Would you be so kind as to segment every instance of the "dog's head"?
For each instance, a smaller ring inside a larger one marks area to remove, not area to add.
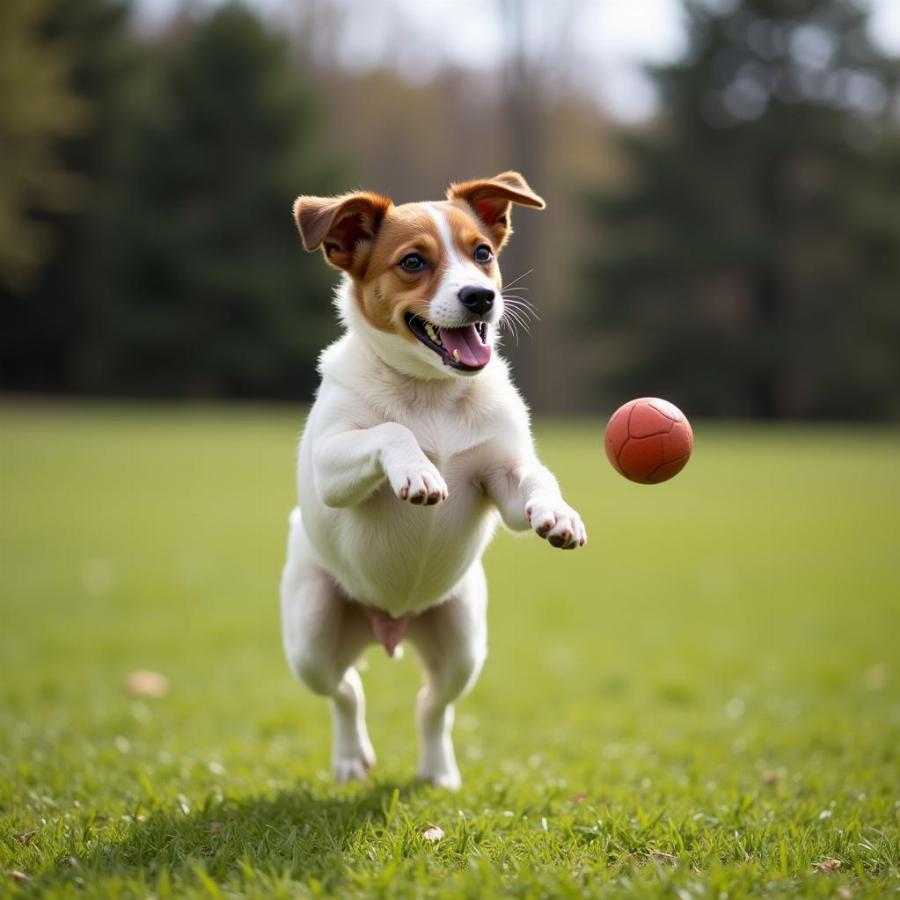
[[[401,371],[424,377],[470,376],[483,370],[490,361],[497,328],[504,311],[502,280],[496,258],[511,234],[510,209],[512,202],[543,209],[545,203],[517,172],[507,172],[493,178],[452,184],[444,201],[394,205],[390,199],[373,193],[357,192],[327,198],[300,196],[294,204],[294,213],[306,250],[322,249],[327,262],[351,278],[352,298],[362,326],[382,357]]]

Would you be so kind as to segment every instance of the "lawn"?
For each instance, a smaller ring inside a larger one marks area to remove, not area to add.
[[[412,707],[419,676],[411,653],[398,663],[373,650],[365,658],[371,732],[380,761],[370,783],[339,787],[330,778],[328,707],[291,680],[279,647],[277,585],[293,488],[293,454],[302,412],[288,408],[26,403],[0,405],[0,896],[447,896],[735,898],[745,896],[864,897],[900,891],[900,670],[900,430],[877,428],[698,426],[695,458],[675,481],[656,487],[634,486],[615,475],[603,456],[600,423],[540,423],[538,447],[589,526],[590,544],[576,553],[557,552],[534,537],[499,536],[489,552],[491,653],[482,679],[458,708],[456,735],[464,786],[455,796],[416,783]],[[169,689],[161,698],[128,693],[126,677],[141,668],[165,674]],[[431,825],[444,837],[426,840]]]

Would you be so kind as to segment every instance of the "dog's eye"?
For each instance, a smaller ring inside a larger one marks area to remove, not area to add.
[[[403,258],[399,264],[406,272],[418,272],[425,268],[426,262],[420,254],[416,253],[410,253]]]
[[[489,263],[492,259],[492,252],[490,247],[486,244],[482,244],[475,249],[474,258],[477,262],[484,264]]]

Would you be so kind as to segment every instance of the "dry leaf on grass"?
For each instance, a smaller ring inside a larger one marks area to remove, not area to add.
[[[648,852],[650,857],[654,862],[664,865],[674,865],[676,861],[676,857],[673,855],[662,851],[652,850]]]
[[[431,825],[423,832],[424,839],[433,843],[442,839],[445,835],[444,831],[439,826]]]
[[[22,845],[28,845],[36,834],[36,830],[32,830],[17,835],[16,838],[17,842]]]
[[[22,871],[17,869],[9,870],[9,876],[15,881],[20,883],[28,880],[29,876]]]
[[[815,864],[814,869],[820,873],[831,873],[836,872],[842,867],[842,861],[837,859],[825,859]]]
[[[166,677],[159,673],[147,670],[137,670],[130,673],[127,678],[127,689],[133,696],[162,697],[168,692],[168,681]]]
[[[762,772],[760,777],[763,783],[767,785],[774,785],[779,779],[779,775],[777,771],[769,769]]]

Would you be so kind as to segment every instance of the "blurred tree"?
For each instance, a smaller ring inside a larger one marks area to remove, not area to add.
[[[27,0],[33,23],[48,46],[63,49],[66,58],[65,87],[81,111],[78,130],[60,128],[67,116],[42,103],[37,75],[4,53],[4,63],[12,70],[21,102],[55,122],[52,152],[64,174],[65,184],[78,184],[77,202],[31,207],[29,222],[47,234],[48,253],[24,290],[14,293],[0,285],[4,329],[0,330],[0,384],[12,389],[69,390],[85,386],[81,368],[96,328],[97,301],[107,277],[104,249],[110,226],[108,213],[112,195],[120,181],[138,104],[134,103],[139,66],[136,47],[128,28],[128,6],[120,0]],[[40,180],[44,191],[54,191],[53,179]]]
[[[168,33],[141,42],[130,32],[128,7],[118,0],[51,0],[42,27],[47,36],[73,50],[71,85],[91,114],[85,132],[61,144],[61,158],[83,185],[79,206],[69,214],[43,218],[57,234],[57,247],[25,298],[0,293],[6,325],[0,336],[0,383],[7,388],[155,395],[306,396],[314,385],[316,353],[337,329],[329,298],[332,277],[320,260],[303,253],[291,216],[292,199],[300,192],[331,192],[338,184],[336,155],[319,148],[320,115],[282,37],[269,32],[256,15],[237,3],[220,7],[206,18],[181,17]]]
[[[77,193],[77,181],[60,160],[59,141],[79,132],[85,125],[87,109],[70,87],[69,78],[73,61],[71,49],[61,41],[49,37],[43,30],[48,17],[49,0],[6,0],[0,6],[0,183],[0,282],[6,290],[21,294],[28,286],[50,249],[50,233],[35,216],[36,212],[64,209],[74,203]]]
[[[285,40],[269,32],[249,9],[230,3],[199,22],[180,21],[159,61],[159,85],[155,106],[145,109],[127,192],[121,195],[108,254],[112,275],[94,355],[97,383],[131,393],[216,395],[303,396],[313,388],[316,352],[336,329],[330,301],[330,275],[320,260],[303,253],[291,216],[292,201],[298,193],[331,192],[337,182],[335,162],[324,158],[316,143],[320,120],[311,96],[290,64]]]
[[[567,67],[559,62],[567,59],[572,45],[572,33],[586,0],[557,0],[553,4],[540,0],[498,0],[497,21],[503,41],[502,98],[501,110],[505,133],[503,169],[519,169],[537,192],[546,197],[554,155],[561,153],[554,134],[548,134],[553,110],[560,106],[560,82]],[[504,352],[514,367],[516,382],[535,410],[557,409],[570,386],[571,371],[543,364],[546,356],[555,353],[550,348],[560,340],[553,332],[558,307],[565,302],[560,295],[561,280],[557,267],[540,265],[546,259],[553,259],[551,231],[544,214],[536,216],[514,212],[515,237],[503,252],[503,269],[508,283],[516,282],[519,290],[530,291],[530,299],[541,311],[541,331],[505,343]]]
[[[585,270],[591,295],[583,304],[590,322],[601,328],[606,382],[623,398],[635,393],[667,395],[693,413],[771,417],[805,415],[855,417],[900,415],[900,319],[897,300],[900,253],[900,194],[896,150],[896,66],[875,51],[866,34],[866,12],[849,0],[743,0],[723,9],[714,3],[686,0],[689,52],[679,64],[652,69],[666,115],[652,132],[629,134],[624,141],[632,172],[622,187],[595,193],[589,205],[597,230]]]

